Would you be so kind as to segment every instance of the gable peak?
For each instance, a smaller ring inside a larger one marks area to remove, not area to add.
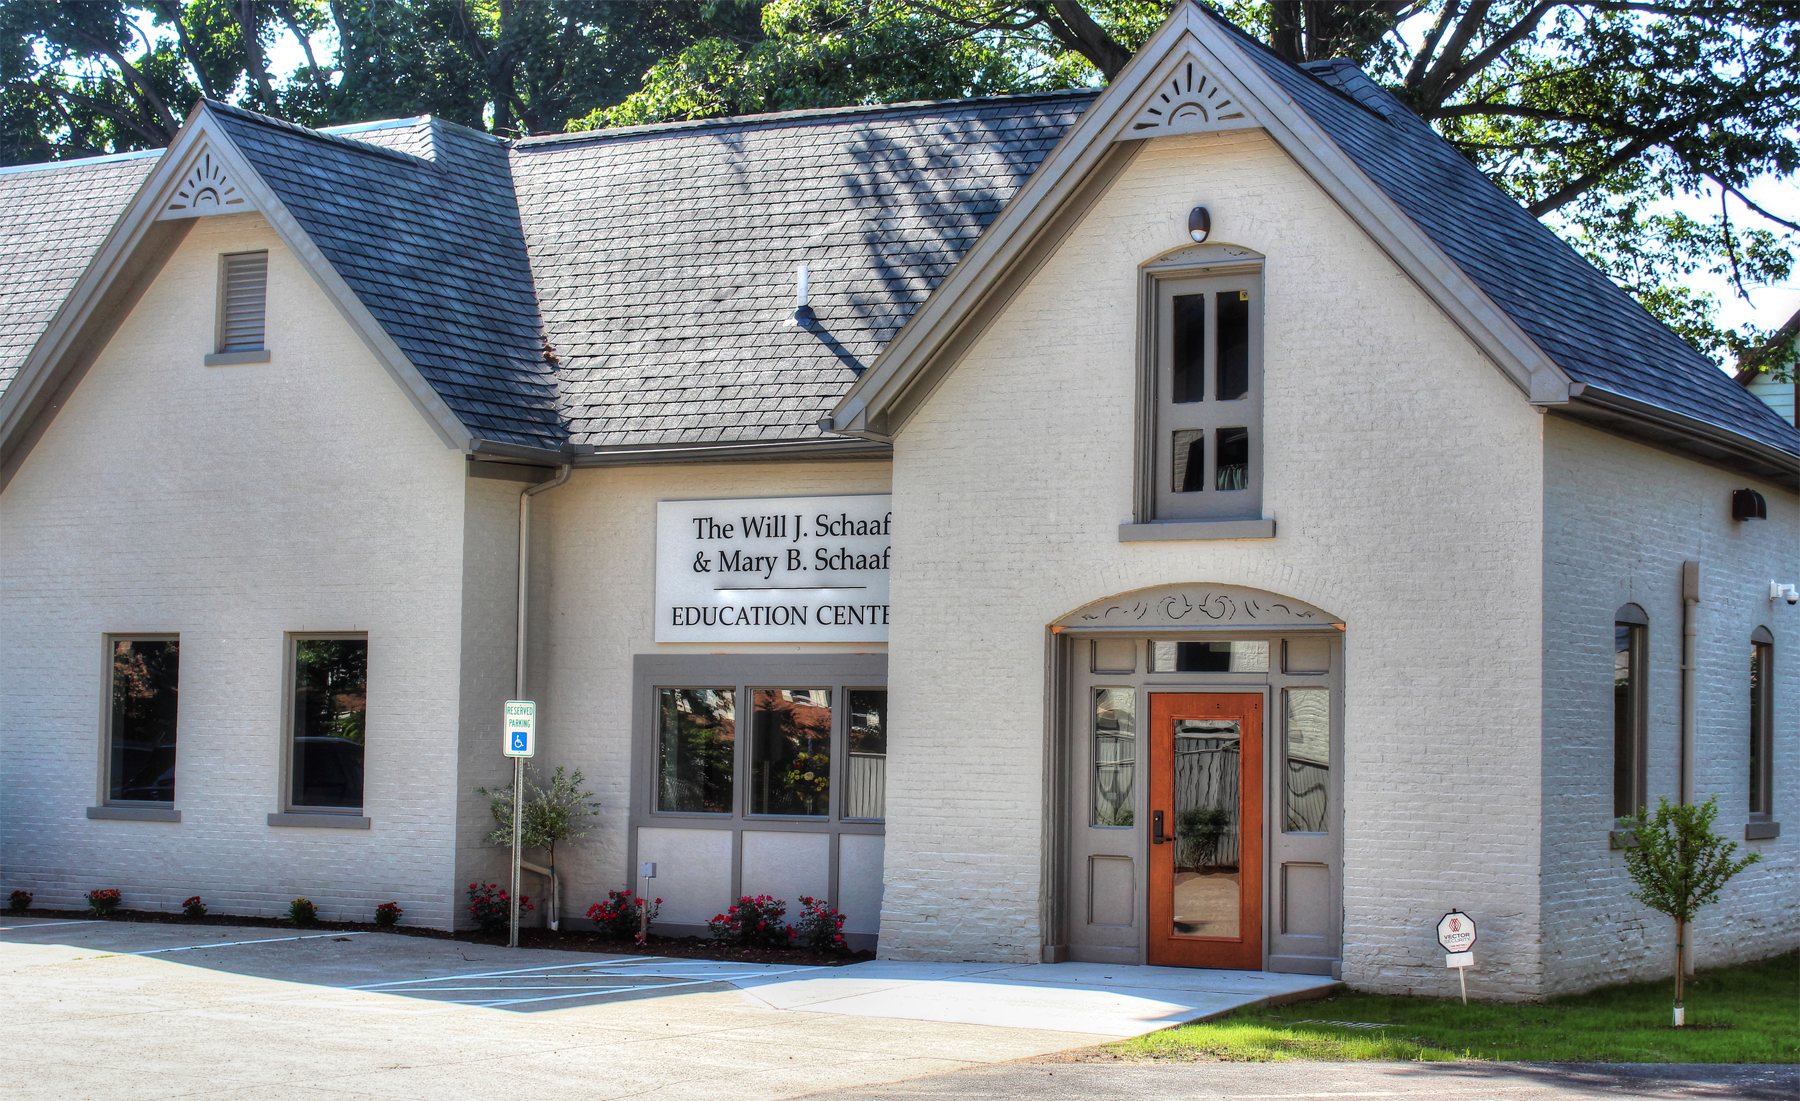
[[[159,221],[226,213],[238,213],[256,209],[247,192],[228,170],[224,159],[213,151],[210,145],[203,144],[194,155],[186,171],[175,185],[157,215]]]
[[[1141,102],[1117,140],[1124,140],[1255,127],[1259,124],[1252,118],[1241,96],[1221,79],[1190,49],[1176,51],[1170,62],[1158,67],[1159,78],[1144,91]]]

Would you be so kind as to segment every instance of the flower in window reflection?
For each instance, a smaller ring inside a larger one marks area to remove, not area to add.
[[[829,786],[829,756],[822,753],[801,752],[796,754],[784,779],[787,788],[804,796],[823,795]]]

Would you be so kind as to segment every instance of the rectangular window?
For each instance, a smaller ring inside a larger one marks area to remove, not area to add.
[[[1614,744],[1613,813],[1616,818],[1634,815],[1645,805],[1643,744],[1644,706],[1644,641],[1646,629],[1642,624],[1615,623],[1614,678]]]
[[[1093,826],[1132,826],[1134,822],[1135,738],[1135,690],[1128,688],[1103,688],[1094,690],[1093,774]]]
[[[1285,832],[1310,833],[1328,833],[1330,772],[1329,717],[1329,690],[1325,688],[1295,688],[1284,691],[1284,719],[1286,727],[1285,814]]]
[[[659,690],[659,729],[657,763],[657,810],[670,812],[730,814],[734,810],[733,783],[735,756],[735,691],[731,689],[688,689],[666,688]]]
[[[1150,671],[1157,673],[1180,672],[1267,672],[1269,667],[1269,644],[1265,641],[1205,642],[1155,641],[1151,645]]]
[[[173,638],[115,638],[110,639],[110,710],[107,790],[109,801],[174,803],[178,704],[179,641]]]
[[[1200,519],[1261,519],[1261,335],[1260,272],[1241,268],[1218,276],[1190,270],[1148,277],[1149,323],[1154,326],[1143,390],[1150,400],[1140,438],[1151,442],[1155,454],[1142,454],[1140,468],[1149,485],[1140,484],[1139,520]]]
[[[885,773],[887,749],[887,691],[879,689],[851,689],[847,691],[848,703],[847,730],[847,764],[843,818],[883,819],[885,815]]]
[[[368,643],[366,638],[301,638],[294,639],[291,786],[291,806],[308,809],[361,809],[364,797],[364,762]]]
[[[218,351],[224,353],[265,350],[265,330],[267,269],[268,253],[264,251],[223,256],[219,318]]]
[[[1772,760],[1774,723],[1773,718],[1773,645],[1759,641],[1752,644],[1750,688],[1749,809],[1751,814],[1768,816],[1773,814],[1773,775]]]
[[[753,734],[750,766],[751,786],[751,814],[823,816],[829,812],[832,717],[832,692],[828,689],[779,690],[759,689],[753,693]]]

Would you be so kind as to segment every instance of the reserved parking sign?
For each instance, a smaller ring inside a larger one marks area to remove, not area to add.
[[[507,757],[530,758],[535,755],[535,701],[510,700],[504,704],[504,753]]]

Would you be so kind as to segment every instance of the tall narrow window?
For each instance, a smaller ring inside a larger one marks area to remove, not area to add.
[[[704,689],[663,688],[659,693],[657,764],[657,810],[668,812],[732,814],[735,753],[735,689]]]
[[[1130,688],[1102,688],[1094,690],[1093,775],[1093,826],[1130,826],[1134,824],[1135,754],[1135,690]]]
[[[788,690],[755,690],[754,695],[754,723],[751,753],[751,814],[823,816],[828,813],[831,772],[832,692],[828,689]]]
[[[1149,278],[1155,331],[1145,390],[1155,396],[1144,438],[1154,441],[1154,454],[1145,453],[1141,469],[1151,483],[1139,491],[1142,519],[1257,519],[1261,517],[1261,349],[1260,272],[1240,267],[1235,273],[1216,275],[1183,271]]]
[[[298,638],[294,639],[291,805],[299,809],[361,809],[364,798],[364,763],[368,641],[363,638]]]
[[[842,817],[861,819],[883,819],[885,815],[885,772],[888,740],[886,714],[887,696],[886,689],[849,689],[848,695],[846,792]]]
[[[1285,690],[1286,760],[1284,828],[1286,832],[1323,833],[1328,831],[1330,779],[1329,721],[1329,690],[1325,688],[1296,688]]]
[[[1638,813],[1646,804],[1645,719],[1645,654],[1647,618],[1640,606],[1628,603],[1615,613],[1613,676],[1613,815],[1622,817]]]
[[[1773,746],[1774,742],[1773,635],[1760,626],[1752,636],[1750,679],[1750,702],[1748,811],[1753,815],[1768,816],[1773,815]]]
[[[108,768],[108,799],[120,802],[173,803],[175,788],[179,643],[175,638],[111,638],[110,643],[110,712]]]
[[[218,353],[261,351],[265,349],[266,288],[268,253],[264,251],[223,256],[219,318]]]

